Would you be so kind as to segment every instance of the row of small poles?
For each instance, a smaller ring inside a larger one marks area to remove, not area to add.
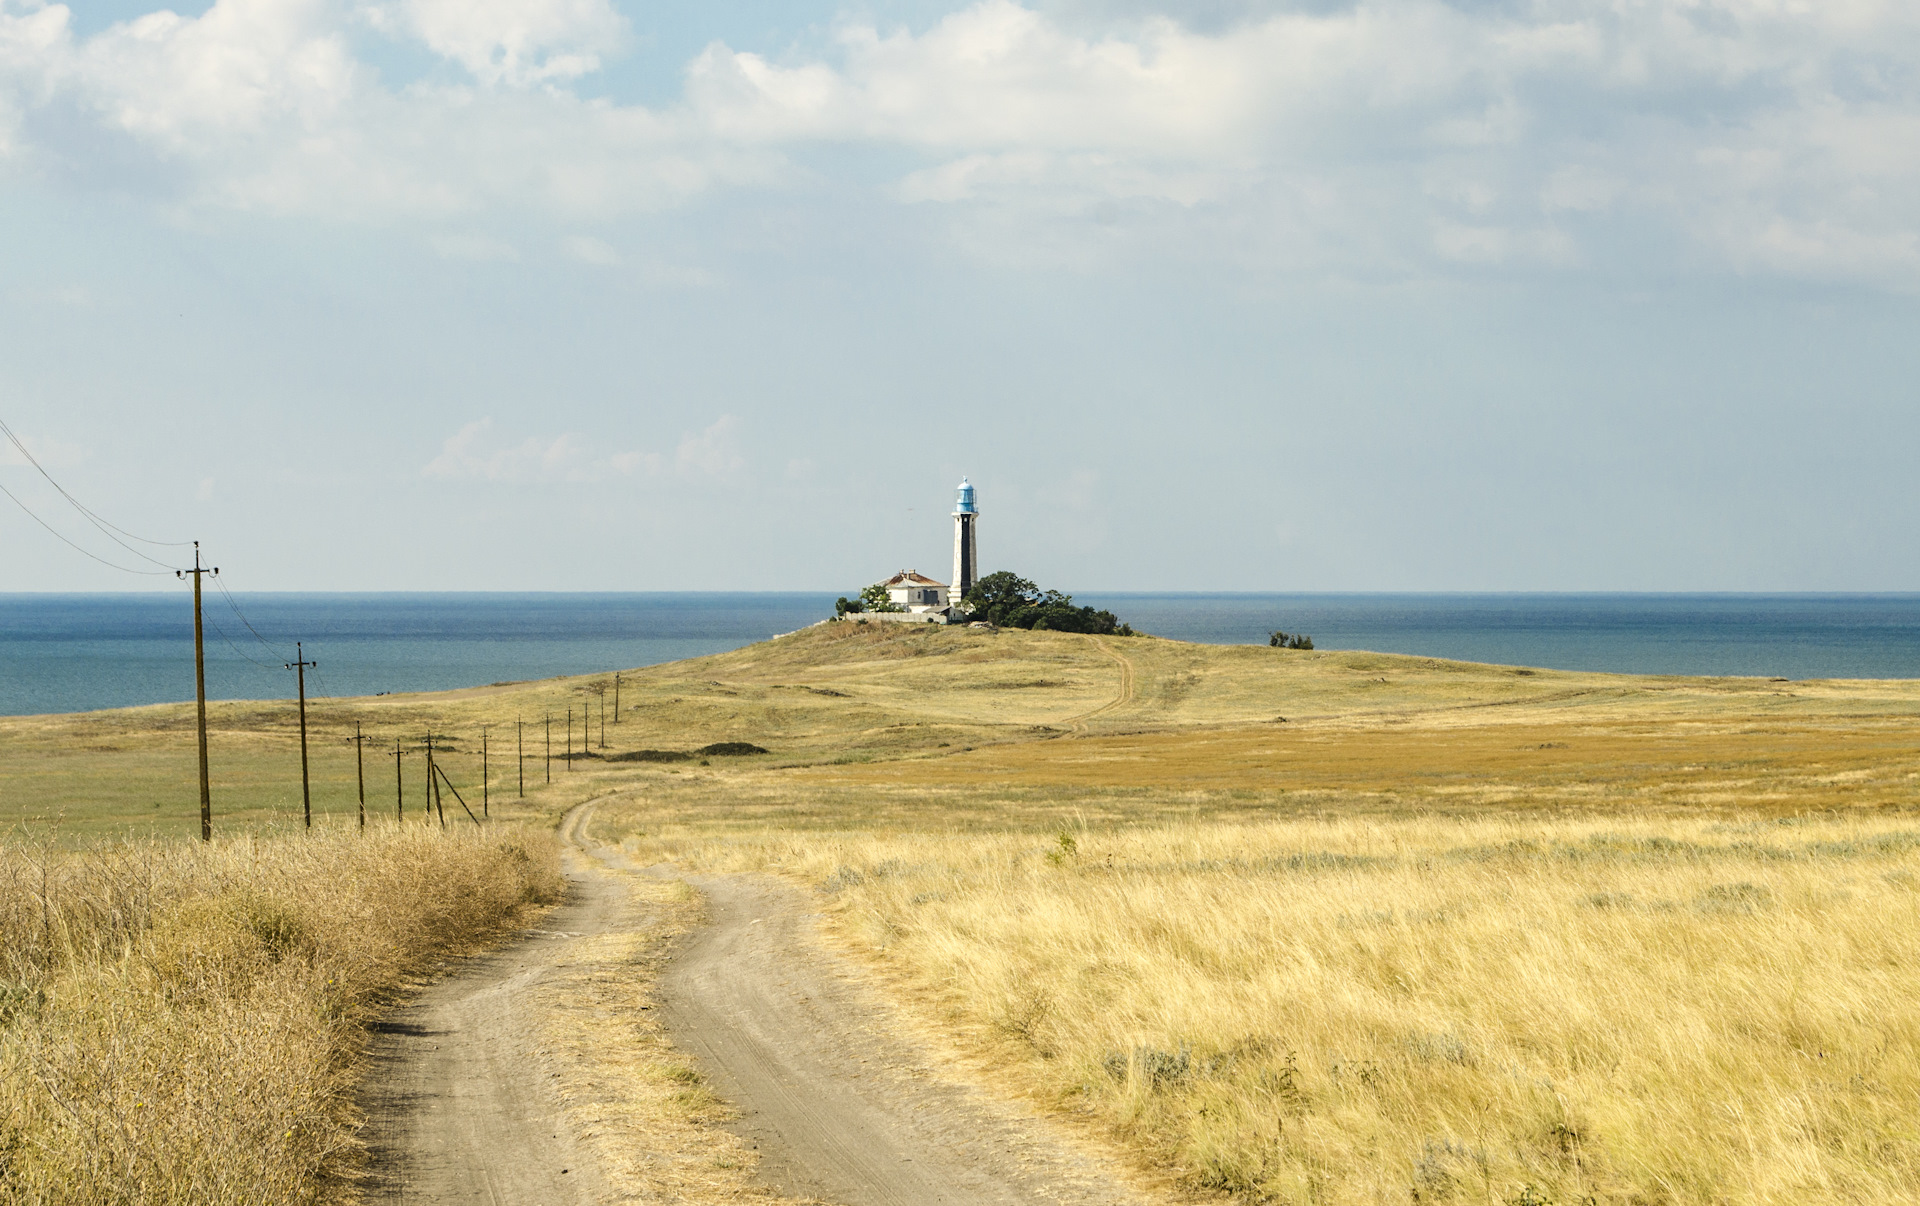
[[[453,794],[457,802],[477,826],[490,817],[490,727],[482,725],[481,812],[476,815],[435,757],[435,734],[429,729],[424,736],[422,746],[426,760],[425,806],[429,819],[436,817],[445,827],[444,790]],[[311,830],[312,816],[303,669],[317,666],[317,662],[306,661],[298,642],[295,662],[286,666],[298,672],[304,826]],[[359,828],[364,830],[366,824],[365,733],[357,720],[353,740],[355,745]],[[396,768],[396,821],[404,821],[404,741],[396,737],[392,754]],[[524,719],[516,717],[516,796],[525,798]],[[600,748],[607,748],[606,735],[607,712],[606,685],[603,681],[583,690],[599,698]],[[544,716],[543,776],[546,783],[552,783],[552,712]],[[571,772],[574,709],[569,706],[564,717],[563,770]],[[591,736],[592,713],[583,701],[581,712],[583,756]],[[614,724],[619,724],[620,674],[614,676]]]
[[[213,830],[206,691],[202,595],[203,578],[219,575],[219,568],[202,565],[199,541],[195,540],[193,569],[176,570],[177,578],[191,578],[193,591],[196,716],[200,826],[201,841],[211,842]],[[304,671],[319,664],[304,657],[303,644],[296,641],[296,660],[284,667],[296,671],[301,745],[303,814],[305,827],[311,830],[312,818]],[[432,759],[432,735],[429,731],[426,742],[428,761],[428,799],[444,826],[444,810],[439,783],[444,781],[471,818],[473,812]],[[366,820],[364,757],[365,737],[356,721],[355,739],[359,803],[359,827],[364,831]],[[487,771],[487,731],[482,727],[482,814],[474,818],[476,825],[489,816],[490,795]],[[600,697],[600,748],[606,748],[606,685],[603,680],[584,690]],[[401,772],[402,745],[396,739],[396,816],[403,816],[404,781]],[[551,712],[546,715],[545,779],[551,783]],[[567,770],[571,769],[572,708],[567,709],[567,740],[563,757]],[[619,693],[622,677],[617,673],[614,677],[614,723],[620,723]],[[590,712],[582,700],[583,752],[590,733]],[[519,750],[519,795],[524,796],[524,749]],[[516,718],[516,742],[519,747],[523,724]]]

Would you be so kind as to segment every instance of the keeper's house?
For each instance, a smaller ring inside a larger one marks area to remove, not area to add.
[[[904,609],[904,613],[893,613],[901,619],[920,619],[926,622],[946,622],[947,585],[920,574],[916,570],[908,569],[901,571],[880,584],[887,591],[890,602]]]

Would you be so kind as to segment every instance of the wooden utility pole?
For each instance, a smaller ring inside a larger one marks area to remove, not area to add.
[[[599,701],[600,739],[600,749],[608,749],[606,739],[606,691],[605,684],[601,683],[597,692]]]
[[[482,790],[483,794],[483,817],[490,817],[489,801],[488,740],[488,729],[483,725],[482,736],[483,746],[482,750],[483,770]]]
[[[620,696],[621,674],[617,671],[614,683],[614,722],[617,726],[621,721],[620,710]]]
[[[546,784],[551,784],[551,715],[550,710],[545,717],[545,740],[544,771]]]
[[[285,664],[286,668],[295,670],[297,674],[301,749],[303,807],[305,827],[310,830],[312,825],[306,713],[304,689],[304,668],[317,667],[317,662],[304,660],[302,645],[296,641],[296,663]]]
[[[440,825],[444,828],[445,822],[443,804],[440,804],[440,793],[434,778],[435,766],[433,755],[433,738],[430,729],[426,735],[425,744],[427,777],[426,781],[428,794],[427,800],[428,818],[430,824],[434,818],[435,808],[438,804]]]
[[[522,719],[516,716],[516,736],[517,788],[518,798],[524,798],[524,755],[522,726]]]
[[[454,794],[462,809],[477,826],[483,824],[482,818],[475,816],[447,775],[443,768],[436,768],[438,781]],[[436,785],[436,797],[439,793],[439,789]]]
[[[403,749],[400,739],[396,737],[394,755],[396,762],[396,820],[401,822],[404,818],[404,782],[402,766]]]
[[[177,579],[192,575],[193,585],[195,657],[201,837],[204,843],[211,841],[211,814],[202,610],[202,576],[208,574],[218,575],[218,567],[204,568],[200,565],[199,542],[194,541],[195,568],[176,572]]]
[[[356,749],[356,764],[358,795],[358,824],[360,831],[364,832],[366,821],[363,744],[364,740],[361,730],[361,723],[356,721],[355,743]]]
[[[571,734],[573,711],[569,706],[566,717],[566,738],[563,758],[565,771],[571,772]]]

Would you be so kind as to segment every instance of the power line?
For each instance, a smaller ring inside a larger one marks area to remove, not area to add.
[[[21,454],[71,505],[124,548],[156,564],[163,564],[119,541],[112,533],[118,533],[136,541],[158,547],[185,547],[193,542],[161,542],[138,536],[108,522],[83,504],[56,481],[37,460],[14,431],[0,418],[0,430]]]
[[[280,656],[283,651],[275,649],[273,643],[264,638],[250,622],[241,610],[236,600],[217,577],[215,582],[231,610],[258,642],[276,656]]]
[[[317,668],[314,673],[319,697],[326,698],[339,698],[339,694],[332,690],[330,682]]]
[[[261,662],[250,655],[232,640],[216,622],[209,617],[205,622],[213,628],[217,635],[239,656],[259,668],[272,671],[279,668],[265,663]]]
[[[134,574],[159,576],[177,572],[170,567],[158,570],[146,570],[126,567],[107,560],[93,553],[61,533],[35,512],[4,486],[0,484],[0,490],[24,512],[61,541],[93,560],[114,569]]]

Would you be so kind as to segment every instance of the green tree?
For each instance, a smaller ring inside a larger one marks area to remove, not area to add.
[[[1314,646],[1311,637],[1301,634],[1289,634],[1283,631],[1276,630],[1270,633],[1270,647],[1298,650],[1312,650]]]
[[[979,578],[965,595],[963,603],[974,617],[999,625],[1007,625],[1010,616],[1021,609],[1035,605],[1042,595],[1035,584],[1008,571],[999,571]]]
[[[981,578],[965,596],[964,604],[972,615],[1000,626],[1104,635],[1134,635],[1130,626],[1119,624],[1113,613],[1084,606],[1076,607],[1070,595],[1052,590],[1041,590],[1034,583],[1008,571],[1000,571]]]
[[[860,592],[860,600],[863,605],[863,611],[876,613],[896,613],[905,611],[905,608],[893,602],[884,584],[877,583],[866,587]]]

